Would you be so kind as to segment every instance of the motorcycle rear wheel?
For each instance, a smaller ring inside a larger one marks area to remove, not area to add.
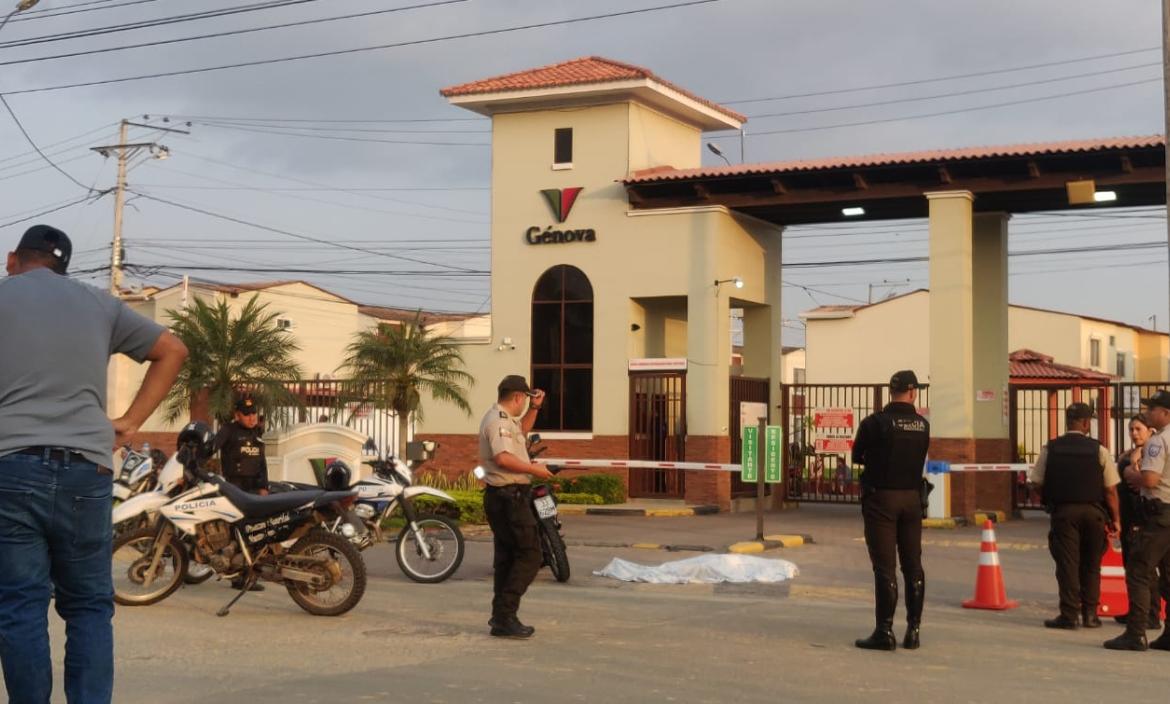
[[[570,580],[570,567],[566,547],[559,533],[541,528],[541,539],[547,565],[557,581],[563,583]]]
[[[297,541],[289,551],[294,554],[325,555],[338,562],[342,573],[341,581],[332,585],[327,590],[315,591],[305,584],[296,582],[286,582],[286,587],[292,600],[308,613],[319,616],[337,616],[347,612],[356,606],[364,594],[367,578],[365,564],[357,548],[348,540],[338,535],[315,529]]]
[[[187,569],[187,550],[173,534],[169,537],[160,561],[158,574],[146,593],[135,593],[135,585],[143,585],[145,574],[156,546],[157,528],[149,527],[121,535],[114,543],[112,551],[112,572],[115,602],[125,606],[146,606],[164,600],[180,587]]]

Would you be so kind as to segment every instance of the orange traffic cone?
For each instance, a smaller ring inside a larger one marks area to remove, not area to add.
[[[1100,600],[1098,608],[1098,616],[1122,616],[1128,612],[1128,600],[1126,582],[1126,576],[1120,548],[1113,545],[1111,539],[1110,544],[1102,558],[1100,578]]]
[[[962,607],[993,610],[1005,610],[1017,607],[1019,602],[1006,599],[1006,592],[996,544],[996,539],[992,521],[987,520],[983,529],[980,557],[974,598],[963,602]]]

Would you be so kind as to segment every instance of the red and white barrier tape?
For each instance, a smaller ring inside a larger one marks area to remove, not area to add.
[[[1033,467],[1028,464],[951,464],[949,467],[949,472],[995,472],[1006,471],[1013,472],[1030,471]]]
[[[738,464],[726,464],[691,462],[666,462],[643,460],[615,460],[593,459],[584,460],[566,459],[551,459],[537,458],[543,464],[553,465],[567,469],[586,468],[621,468],[699,470],[738,472],[742,471],[742,466]]]

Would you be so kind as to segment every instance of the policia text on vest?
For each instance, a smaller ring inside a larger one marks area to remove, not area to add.
[[[896,642],[892,629],[898,598],[896,566],[900,560],[906,588],[907,628],[902,647],[913,649],[919,648],[919,634],[925,594],[925,577],[921,562],[921,541],[925,491],[923,473],[929,445],[929,422],[916,411],[918,381],[913,371],[902,371],[893,375],[890,386],[892,402],[881,411],[865,418],[859,426],[852,453],[853,463],[865,465],[861,480],[865,537],[875,577],[875,629],[871,637],[855,642],[860,649],[895,650]]]
[[[1097,612],[1100,596],[1100,564],[1107,545],[1107,535],[1118,535],[1120,521],[1117,489],[1120,479],[1113,458],[1098,441],[1088,436],[1094,410],[1085,403],[1073,403],[1066,411],[1066,426],[1070,432],[1051,441],[1043,450],[1031,475],[1031,483],[1041,488],[1046,508],[1051,515],[1049,549],[1055,562],[1061,614],[1044,622],[1047,628],[1071,630],[1081,625],[1091,628],[1101,627]]]

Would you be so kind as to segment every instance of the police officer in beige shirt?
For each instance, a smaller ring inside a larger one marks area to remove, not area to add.
[[[526,435],[533,428],[544,399],[544,391],[530,389],[524,377],[513,375],[504,378],[498,386],[498,401],[482,419],[479,434],[479,460],[485,472],[484,509],[494,537],[494,596],[489,624],[493,637],[531,638],[535,629],[520,622],[517,615],[521,598],[541,567],[542,559],[535,516],[532,511],[530,486],[532,478],[546,479],[553,475],[540,464],[531,462],[527,450]]]
[[[1141,402],[1148,407],[1147,419],[1158,432],[1149,439],[1144,447],[1140,470],[1131,466],[1122,478],[1132,487],[1140,490],[1144,520],[1136,534],[1131,563],[1126,566],[1126,581],[1129,603],[1126,632],[1104,644],[1107,649],[1144,651],[1148,648],[1170,651],[1170,620],[1157,640],[1147,643],[1145,632],[1150,601],[1152,567],[1160,566],[1160,588],[1163,598],[1170,600],[1170,459],[1170,391],[1160,390]]]

